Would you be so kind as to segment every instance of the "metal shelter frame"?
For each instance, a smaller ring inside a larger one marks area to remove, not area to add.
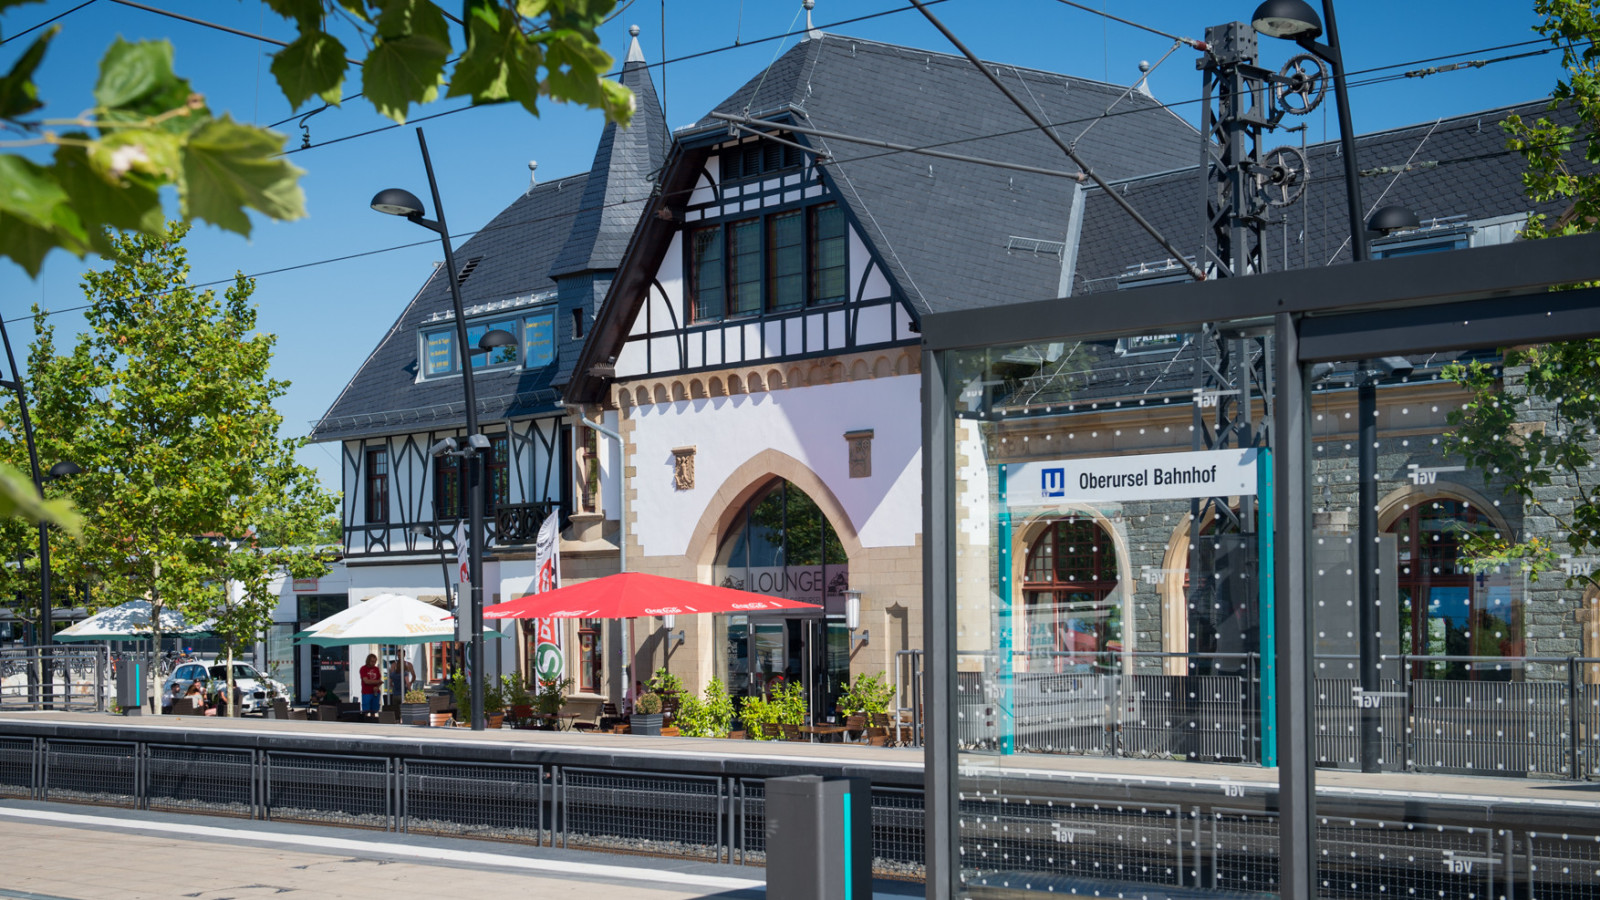
[[[1307,568],[1311,513],[1308,490],[1310,461],[1309,368],[1314,363],[1475,346],[1502,347],[1600,336],[1600,287],[1551,292],[1550,288],[1600,279],[1600,233],[1199,283],[1155,285],[1120,295],[1116,303],[1078,303],[1066,298],[931,314],[922,319],[923,577],[925,600],[925,747],[927,895],[932,900],[958,897],[957,871],[960,855],[958,756],[956,743],[955,506],[957,497],[954,405],[946,381],[946,352],[1050,341],[1105,340],[1133,334],[1197,332],[1207,321],[1270,328],[1275,340],[1273,391],[1277,433],[1273,476],[1278,538],[1275,546],[1278,726],[1279,887],[1285,900],[1311,900],[1316,896],[1315,781],[1312,650]]]

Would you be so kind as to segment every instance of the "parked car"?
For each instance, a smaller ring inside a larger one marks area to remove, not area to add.
[[[255,667],[247,663],[236,662],[233,666],[233,678],[241,698],[240,709],[241,713],[264,712],[275,697],[288,697],[289,693],[285,685],[258,672]],[[186,693],[190,684],[198,681],[208,695],[216,691],[220,683],[226,683],[227,667],[223,664],[208,665],[202,662],[190,662],[178,666],[163,684],[163,696],[169,696],[175,684]]]

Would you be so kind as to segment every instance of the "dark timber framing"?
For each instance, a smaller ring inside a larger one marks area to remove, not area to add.
[[[1279,887],[1285,900],[1315,898],[1315,813],[1309,624],[1304,608],[1309,510],[1306,494],[1309,459],[1305,367],[1313,362],[1363,358],[1449,347],[1501,346],[1600,337],[1600,289],[1552,293],[1550,287],[1600,279],[1600,233],[1192,284],[1155,285],[1119,296],[1117,303],[1086,303],[1067,298],[925,315],[923,325],[924,582],[929,720],[926,745],[928,897],[953,897],[960,832],[953,827],[958,768],[952,723],[954,654],[954,458],[952,408],[943,377],[946,351],[1053,341],[1110,339],[1129,335],[1196,331],[1205,322],[1256,322],[1275,329],[1277,348],[1275,397],[1281,429],[1275,455],[1275,499],[1281,526],[1276,562],[1279,666]]]

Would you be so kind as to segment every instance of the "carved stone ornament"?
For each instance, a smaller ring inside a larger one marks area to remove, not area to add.
[[[694,489],[694,463],[696,448],[692,446],[673,448],[674,462],[674,486],[676,490],[686,491]]]
[[[847,432],[844,434],[849,450],[849,478],[866,478],[872,475],[871,447],[874,433],[871,429]]]

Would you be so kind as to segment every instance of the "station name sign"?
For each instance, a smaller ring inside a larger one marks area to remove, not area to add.
[[[1052,505],[1063,503],[1176,499],[1256,494],[1258,448],[1241,449],[1133,455],[1019,463],[1006,466],[1007,502],[1012,507]]]

